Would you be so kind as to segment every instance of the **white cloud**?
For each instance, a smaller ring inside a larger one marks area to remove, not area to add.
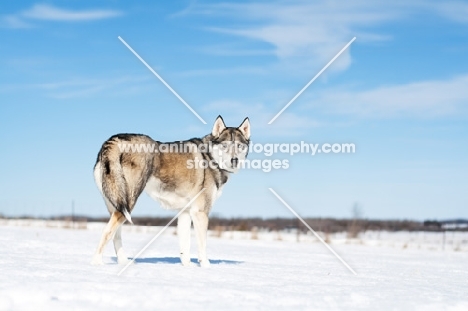
[[[408,18],[415,14],[425,14],[441,16],[453,22],[464,22],[468,4],[457,2],[416,1],[406,2],[363,2],[293,2],[231,3],[191,6],[190,14],[199,14],[214,18],[223,18],[225,26],[206,29],[213,31],[237,36],[270,44],[278,60],[272,69],[294,71],[314,68],[320,68],[334,56],[353,36],[358,36],[357,43],[373,41],[390,40],[390,36],[370,30],[381,24]],[[317,109],[317,116],[322,115],[328,121],[317,121],[310,117],[310,111],[303,115],[297,109],[301,109],[299,102],[295,103],[296,109],[287,109],[272,126],[265,125],[278,112],[262,103],[270,101],[260,101],[256,104],[225,100],[216,101],[206,107],[206,111],[224,114],[240,120],[247,115],[256,120],[255,125],[266,134],[277,134],[286,133],[292,135],[314,127],[325,126],[337,126],[322,113],[339,116],[346,115],[356,118],[397,118],[401,117],[418,118],[464,115],[468,112],[468,74],[447,80],[430,80],[398,85],[383,86],[373,89],[361,91],[340,88],[330,89],[309,96],[305,93],[302,97],[314,98],[307,106]],[[340,56],[330,69],[335,71],[347,69],[352,62],[350,49]],[[246,45],[237,45],[245,51]],[[237,47],[231,44],[232,51]]]
[[[21,13],[22,17],[33,19],[55,21],[83,21],[104,19],[109,18],[116,17],[122,15],[121,11],[111,10],[70,10],[58,8],[50,5],[42,4],[35,4],[32,8]]]
[[[148,76],[123,76],[125,77],[93,78],[83,77],[66,79],[58,81],[24,84],[4,84],[0,86],[0,93],[15,92],[29,90],[40,90],[43,95],[47,97],[59,99],[84,98],[101,94],[108,96],[120,96],[126,94],[137,94],[143,91],[147,91],[153,88],[152,78]]]
[[[326,1],[328,2],[283,2],[275,3],[271,2],[257,3],[200,5],[197,9],[192,9],[193,14],[204,14],[208,17],[213,16],[222,17],[233,24],[238,26],[240,21],[242,26],[211,27],[207,30],[229,34],[267,43],[272,47],[274,55],[289,68],[293,67],[314,69],[324,66],[345,44],[355,36],[362,42],[388,39],[388,36],[364,31],[368,27],[373,26],[398,17],[398,12],[394,9],[382,9],[382,5],[374,4],[367,2],[342,2],[338,3]],[[329,69],[333,70],[345,70],[351,63],[350,50],[346,50]]]
[[[49,21],[60,21],[73,22],[98,20],[116,17],[123,15],[122,11],[98,9],[86,10],[72,10],[59,8],[48,4],[37,4],[30,8],[16,14],[5,15],[0,18],[0,26],[7,28],[29,28],[33,27],[32,21],[38,20]]]
[[[457,116],[468,117],[468,74],[445,80],[439,80],[421,81],[404,84],[383,86],[363,91],[335,88],[327,89],[316,95],[310,95],[305,98],[305,104],[294,103],[295,107],[290,107],[271,125],[266,124],[282,107],[274,107],[266,105],[260,101],[247,103],[234,100],[224,99],[211,102],[203,108],[204,115],[211,114],[213,120],[219,114],[223,116],[227,123],[240,122],[247,116],[251,119],[259,136],[276,136],[289,137],[303,134],[317,127],[344,127],[354,124],[340,118],[340,121],[333,121],[329,116],[349,116],[355,121],[362,119],[422,118],[436,118]],[[318,120],[311,116],[316,115]]]
[[[340,89],[331,89],[323,91],[309,106],[322,111],[335,114],[346,114],[361,117],[391,118],[398,117],[432,117],[449,116],[465,114],[468,110],[468,74],[459,76],[446,80],[436,80],[415,82],[411,83],[398,85],[382,86],[374,89],[362,91],[352,91]]]
[[[178,73],[178,75],[182,77],[205,76],[229,75],[242,74],[265,74],[269,73],[263,68],[259,67],[244,67],[236,66],[238,67],[233,67],[214,69],[206,69],[186,70]]]
[[[249,49],[249,48],[234,44],[213,44],[215,45],[206,46],[201,48],[197,48],[196,50],[204,53],[212,55],[227,56],[256,56],[271,55],[275,55],[272,51],[268,49]]]
[[[427,0],[399,1],[359,1],[314,1],[226,3],[191,5],[185,15],[190,14],[204,15],[208,19],[222,19],[225,26],[207,27],[208,30],[232,35],[269,44],[274,54],[286,70],[315,70],[322,67],[350,40],[356,35],[357,40],[353,45],[371,41],[389,40],[391,36],[373,29],[377,26],[407,18],[422,13],[441,16],[455,22],[468,22],[468,4],[455,1],[436,2]],[[339,71],[347,69],[352,62],[351,53],[353,46],[348,50],[344,52],[327,71]]]
[[[32,28],[33,26],[29,23],[23,20],[19,17],[14,15],[8,15],[6,16],[2,16],[0,19],[0,27],[6,28],[21,29],[28,28]]]
[[[434,11],[447,18],[453,21],[463,23],[468,23],[468,3],[464,2],[460,2],[456,1],[457,2],[442,2],[434,4]]]

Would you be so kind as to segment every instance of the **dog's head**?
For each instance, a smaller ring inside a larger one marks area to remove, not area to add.
[[[226,127],[226,126],[221,116],[218,116],[214,124],[212,132],[212,145],[213,143],[212,155],[214,159],[218,164],[220,168],[233,173],[237,172],[241,166],[242,162],[246,159],[248,152],[250,140],[250,123],[248,118],[245,118],[241,125],[238,127]]]

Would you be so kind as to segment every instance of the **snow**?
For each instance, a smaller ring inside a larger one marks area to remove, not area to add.
[[[117,265],[112,245],[108,245],[104,254],[105,265],[96,267],[89,264],[104,224],[89,224],[81,229],[71,229],[57,222],[4,222],[0,226],[0,310],[85,310],[89,309],[114,310],[122,309],[131,310],[177,310],[181,309],[202,310],[281,310],[285,309],[314,310],[468,310],[468,252],[466,248],[467,234],[447,235],[447,246],[441,249],[441,234],[379,233],[365,233],[360,240],[346,240],[343,233],[329,237],[332,247],[359,274],[355,277],[321,244],[308,235],[302,235],[298,244],[295,233],[282,232],[278,233],[258,232],[254,240],[250,232],[219,233],[211,231],[208,240],[208,253],[212,264],[210,268],[182,267],[178,258],[178,243],[173,226],[159,237],[143,255],[120,276],[116,276],[122,266]],[[161,228],[125,226],[123,232],[124,247],[129,255],[137,253]],[[192,260],[195,264],[196,244],[192,238]]]

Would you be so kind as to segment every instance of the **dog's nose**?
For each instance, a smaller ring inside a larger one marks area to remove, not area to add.
[[[238,165],[238,158],[232,158],[231,161],[232,167],[237,167]]]

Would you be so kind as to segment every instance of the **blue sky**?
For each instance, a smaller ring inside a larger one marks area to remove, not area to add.
[[[0,168],[0,212],[9,215],[29,214],[43,216],[69,213],[72,199],[79,214],[106,215],[106,210],[92,178],[92,168],[102,142],[115,133],[128,132],[144,133],[164,142],[208,134],[216,116],[221,114],[229,126],[238,126],[247,115],[252,123],[253,142],[290,143],[304,141],[312,143],[356,143],[356,154],[300,155],[289,157],[290,169],[267,173],[248,169],[232,177],[212,212],[221,216],[292,216],[268,190],[271,186],[304,217],[350,217],[353,204],[358,202],[366,218],[416,219],[468,217],[467,145],[468,129],[468,3],[456,1],[358,1],[350,3],[311,1],[272,2],[141,1],[137,3],[118,1],[62,1],[42,2],[22,1],[4,3],[0,12],[0,138],[2,142]],[[355,35],[357,40],[270,126],[266,123]],[[204,126],[118,39],[120,35],[209,123]],[[144,194],[136,206],[135,215],[170,215]]]

